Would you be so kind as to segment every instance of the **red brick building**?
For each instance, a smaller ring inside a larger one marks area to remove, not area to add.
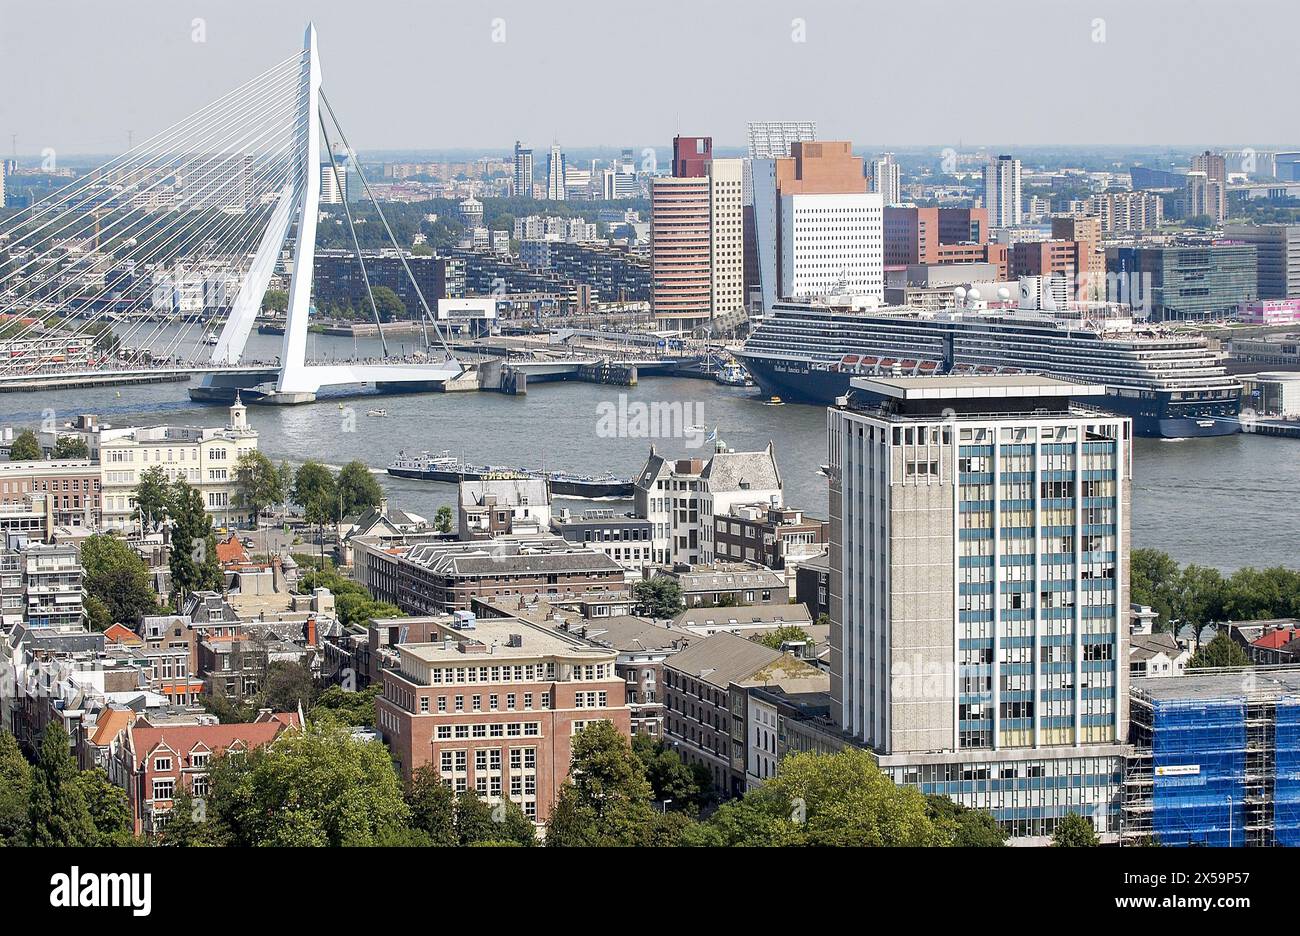
[[[554,628],[515,618],[477,618],[461,613],[457,626],[434,618],[435,639],[426,643],[397,645],[397,662],[380,670],[384,690],[376,701],[377,725],[404,777],[409,779],[416,769],[432,763],[455,793],[473,788],[488,801],[513,800],[536,822],[546,821],[570,767],[572,738],[586,724],[607,719],[625,736],[630,736],[631,713],[625,699],[625,679],[616,672],[617,651]]]
[[[161,829],[178,789],[185,789],[198,799],[208,794],[208,772],[212,757],[227,751],[249,751],[271,742],[285,729],[300,727],[298,714],[273,714],[267,709],[252,723],[216,725],[170,725],[155,727],[142,718],[126,726],[118,739],[113,742],[108,760],[108,772],[111,780],[126,790],[131,807],[135,834],[151,833]]]

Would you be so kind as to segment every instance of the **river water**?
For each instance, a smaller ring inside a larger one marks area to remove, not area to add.
[[[703,455],[708,449],[701,434],[682,436],[682,429],[696,424],[719,428],[719,437],[735,450],[755,450],[773,442],[789,505],[819,517],[827,515],[827,487],[817,468],[825,462],[825,410],[817,406],[763,406],[753,389],[723,387],[703,380],[646,377],[634,389],[579,383],[534,384],[524,396],[480,393],[389,395],[333,400],[295,407],[250,407],[250,420],[260,434],[259,446],[272,459],[294,462],[314,458],[336,466],[357,458],[377,470],[393,504],[430,518],[442,504],[454,505],[454,486],[392,478],[381,472],[401,450],[454,453],[470,462],[566,469],[584,473],[635,476],[653,445],[670,456]],[[1300,565],[1300,441],[1237,434],[1229,437],[1175,441],[1137,439],[1134,456],[1133,545],[1164,549],[1180,562],[1195,562],[1229,570],[1248,565]],[[184,382],[97,389],[0,393],[0,426],[33,426],[51,411],[61,421],[79,413],[96,413],[111,424],[225,425],[226,408],[190,402]],[[378,354],[378,341],[310,336],[309,357],[320,358]],[[638,405],[666,404],[676,435],[653,439],[636,419]],[[280,351],[278,337],[251,335],[246,357],[272,361]],[[385,408],[388,418],[367,417],[370,408]],[[580,511],[584,503],[560,501],[556,504]],[[391,350],[400,354],[402,343],[390,341]]]

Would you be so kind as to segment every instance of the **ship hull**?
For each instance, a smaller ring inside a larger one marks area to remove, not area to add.
[[[631,481],[587,481],[579,479],[564,478],[560,479],[547,479],[551,494],[555,496],[589,499],[626,499],[632,497],[634,485]],[[491,477],[496,472],[483,472],[468,468],[464,470],[440,469],[418,469],[390,467],[386,470],[391,476],[414,480],[456,484],[463,480],[476,481]]]
[[[1135,435],[1147,437],[1176,439],[1230,435],[1240,431],[1236,401],[1214,404],[1207,413],[1186,415],[1176,412],[1177,405],[1158,399],[1135,399],[1108,393],[1104,398],[1089,396],[1081,401],[1133,419]],[[779,396],[783,401],[832,406],[836,398],[848,394],[852,375],[844,372],[811,368],[806,362],[792,361],[773,362],[767,359],[744,355],[745,365],[765,395]]]

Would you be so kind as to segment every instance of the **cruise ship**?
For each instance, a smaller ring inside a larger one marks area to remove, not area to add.
[[[846,300],[789,300],[776,303],[736,354],[765,393],[786,401],[828,404],[848,392],[852,377],[874,374],[919,375],[948,372],[980,374],[1037,372],[1064,379],[1108,386],[1108,394],[1085,402],[1132,418],[1137,435],[1168,438],[1226,435],[1239,431],[1241,384],[1227,373],[1220,353],[1201,335],[1174,332],[1133,318],[1129,308],[1111,303],[1071,302],[1056,310],[1020,309],[1005,298],[988,303],[968,298],[958,291],[951,307],[939,310],[904,308],[855,308]]]

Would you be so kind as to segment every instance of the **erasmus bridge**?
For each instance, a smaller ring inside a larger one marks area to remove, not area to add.
[[[309,403],[322,388],[367,384],[391,390],[445,385],[465,371],[450,349],[322,89],[315,27],[308,25],[301,50],[151,138],[0,223],[0,389],[87,385],[193,375],[203,378],[194,396],[260,388],[252,397],[268,403]],[[312,280],[322,180],[322,141],[336,184],[343,178],[334,150],[341,147],[400,257],[419,300],[424,349],[416,355],[390,358],[346,197],[337,206],[346,216],[371,312],[380,331],[382,358],[313,362],[306,357]],[[283,343],[275,361],[247,360],[244,349],[276,273],[288,277]],[[213,308],[229,309],[218,333]]]

